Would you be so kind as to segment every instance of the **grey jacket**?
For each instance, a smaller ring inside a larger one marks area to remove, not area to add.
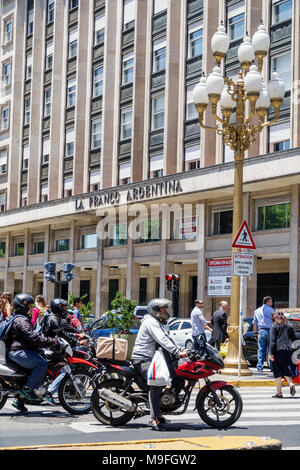
[[[165,330],[160,322],[150,315],[145,315],[139,330],[131,357],[132,361],[151,361],[156,350],[157,344],[161,346],[170,353],[178,358],[178,353],[184,350],[174,342]]]

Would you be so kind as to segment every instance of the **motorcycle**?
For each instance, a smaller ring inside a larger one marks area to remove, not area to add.
[[[41,387],[35,391],[38,400],[23,400],[29,404],[41,404],[47,392],[48,386],[62,371],[65,375],[59,386],[58,393],[59,402],[68,413],[80,415],[90,412],[90,396],[92,388],[92,374],[89,369],[98,367],[84,359],[77,357],[73,357],[73,352],[68,342],[60,337],[58,348],[40,350],[40,354],[48,361],[48,370],[43,383]],[[26,382],[29,371],[7,358],[6,351],[6,346],[4,342],[0,340],[0,410],[4,406],[8,398],[17,397],[18,391]]]
[[[229,383],[221,380],[210,381],[208,377],[218,372],[225,365],[221,356],[211,345],[206,344],[204,357],[196,351],[189,351],[188,360],[178,364],[178,360],[173,362],[174,372],[171,385],[163,388],[161,396],[160,409],[161,413],[175,416],[184,414],[187,410],[194,387],[200,379],[204,379],[205,384],[199,391],[197,395],[194,410],[197,410],[200,417],[206,424],[213,428],[225,429],[234,424],[240,417],[243,407],[242,399],[238,391]],[[148,394],[149,388],[147,384],[132,365],[128,366],[114,361],[107,362],[107,367],[112,370],[116,370],[122,375],[122,379],[108,379],[97,384],[93,391],[91,399],[92,411],[97,420],[106,425],[121,426],[127,423],[132,419],[138,418],[150,413]]]

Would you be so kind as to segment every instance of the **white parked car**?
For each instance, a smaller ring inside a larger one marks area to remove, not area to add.
[[[192,329],[191,320],[183,318],[176,318],[178,319],[173,319],[169,322],[168,329],[170,335],[179,346],[189,349],[194,349],[194,344],[192,336]],[[209,330],[205,330],[207,341],[209,341],[211,337],[211,333]]]

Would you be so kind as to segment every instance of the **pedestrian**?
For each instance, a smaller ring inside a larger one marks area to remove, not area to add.
[[[221,301],[219,304],[219,309],[214,312],[212,317],[211,324],[213,327],[210,343],[212,345],[220,352],[221,343],[227,342],[229,340],[229,336],[227,332],[227,313],[229,309],[229,304],[225,301]]]
[[[203,355],[205,351],[205,344],[207,340],[206,333],[205,335],[205,330],[212,332],[212,329],[208,325],[206,319],[204,318],[202,310],[203,306],[203,301],[197,298],[194,303],[194,307],[191,313],[192,333],[194,344],[194,349],[199,351],[200,354]]]
[[[167,309],[169,306],[169,301],[166,299],[153,299],[148,303],[149,314],[145,315],[138,332],[131,358],[133,366],[137,371],[139,375],[143,377],[144,381],[147,382],[148,372],[151,362],[157,348],[160,346],[172,356],[178,358],[184,358],[188,357],[188,351],[182,348],[173,341],[163,327],[167,322],[169,315]],[[159,425],[168,421],[159,412],[161,397],[163,387],[157,386],[149,386],[150,419],[148,426],[157,431],[161,430]]]
[[[279,310],[275,310],[273,317],[273,323],[270,332],[270,359],[272,362],[272,368],[274,377],[276,381],[276,393],[273,398],[283,398],[281,379],[284,377],[289,384],[291,396],[294,396],[296,392],[293,382],[293,378],[297,376],[297,366],[292,361],[292,356],[293,352],[292,345],[296,338],[295,332],[293,327],[287,320],[283,312]]]
[[[75,316],[80,322],[81,324],[81,319],[80,310],[82,306],[82,301],[79,297],[75,297],[73,303],[73,312]]]
[[[0,297],[0,321],[3,321],[11,317],[13,310],[13,297],[11,293],[9,292],[3,292]]]
[[[43,314],[47,311],[48,307],[45,299],[42,295],[37,295],[35,299],[35,308],[33,309],[31,322],[32,322],[33,325],[38,324]]]
[[[265,358],[269,347],[270,330],[272,326],[272,315],[274,311],[272,307],[273,302],[271,296],[266,296],[263,300],[263,305],[255,310],[253,321],[254,336],[258,343],[257,358],[258,361],[256,366],[258,371],[263,371]]]

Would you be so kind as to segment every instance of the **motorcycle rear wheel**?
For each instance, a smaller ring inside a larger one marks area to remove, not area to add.
[[[97,420],[106,425],[117,426],[121,426],[125,424],[131,420],[134,416],[135,412],[130,412],[119,407],[100,398],[99,395],[99,391],[101,388],[105,388],[115,393],[121,394],[124,390],[125,386],[123,380],[119,379],[109,379],[99,383],[92,393],[91,401],[91,405],[92,411]],[[134,391],[131,387],[128,391],[129,393],[133,393]],[[126,393],[122,396],[126,397]]]
[[[201,419],[211,427],[219,429],[227,428],[235,423],[239,418],[242,412],[243,406],[242,398],[237,390],[231,386],[225,385],[219,389],[215,390],[221,403],[220,407],[215,403],[215,399],[210,389],[208,389],[202,393],[198,403],[197,410]]]
[[[90,400],[93,388],[93,374],[85,370],[79,370],[72,373],[73,379],[77,384],[83,394],[82,398],[78,396],[72,380],[70,376],[66,375],[60,384],[58,391],[58,395],[59,401],[63,408],[71,414],[78,415],[83,415],[89,413],[91,410],[91,405]]]
[[[7,386],[2,378],[0,378],[0,408],[1,410],[4,406],[8,398],[8,395],[3,393],[3,390],[8,387]]]

